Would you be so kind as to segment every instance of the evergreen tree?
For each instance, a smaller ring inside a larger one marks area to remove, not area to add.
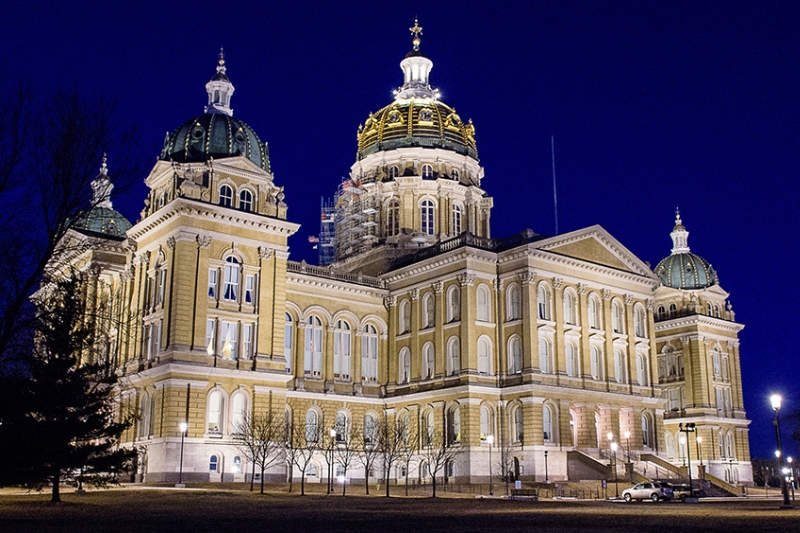
[[[115,375],[106,365],[94,363],[94,323],[87,315],[82,297],[85,285],[76,273],[66,278],[46,283],[36,296],[38,311],[36,318],[34,352],[24,371],[13,377],[6,377],[5,401],[13,400],[3,407],[0,429],[0,442],[9,466],[2,474],[7,483],[22,484],[50,483],[52,487],[52,502],[60,502],[60,483],[67,482],[100,486],[117,482],[120,473],[127,468],[134,452],[117,447],[123,431],[131,425],[132,417],[115,409]]]

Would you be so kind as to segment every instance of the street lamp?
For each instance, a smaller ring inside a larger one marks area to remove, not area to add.
[[[336,428],[331,428],[330,433],[331,440],[330,453],[330,458],[328,472],[328,494],[333,493],[333,473],[334,451],[335,441],[337,434]]]
[[[182,476],[183,467],[184,445],[184,441],[186,433],[188,429],[188,424],[184,421],[180,423],[179,427],[181,434],[180,460],[179,467],[179,483],[175,486],[181,489],[185,487]]]
[[[490,496],[493,496],[493,490],[492,469],[492,455],[491,455],[493,443],[494,443],[494,439],[493,435],[488,435],[486,439],[489,446],[489,472]]]
[[[793,463],[793,459],[790,455],[787,459],[787,463],[789,464],[789,480],[791,488],[792,497],[792,501],[795,501],[795,480]]]
[[[546,476],[545,483],[549,483],[548,463],[548,451],[544,451],[545,472]]]
[[[686,446],[685,448],[686,452],[688,477],[689,478],[690,498],[694,498],[694,491],[692,481],[691,470],[690,447],[688,444],[688,434],[691,432],[696,432],[696,423],[689,423],[685,424],[681,423],[679,425],[679,431],[686,433],[685,437],[682,436],[682,442],[686,442]]]
[[[781,485],[783,497],[783,504],[780,508],[791,508],[786,480],[785,476],[782,472],[784,463],[784,456],[782,452],[782,448],[779,421],[779,411],[781,407],[782,398],[779,394],[774,394],[770,397],[771,405],[775,414],[773,422],[775,427],[777,444],[779,457],[779,470],[781,470]]]
[[[614,475],[615,487],[615,498],[619,498],[618,482],[617,471],[617,464],[616,451],[618,446],[616,442],[611,442],[611,448],[613,452]]]

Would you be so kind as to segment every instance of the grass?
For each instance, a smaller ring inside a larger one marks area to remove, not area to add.
[[[49,495],[0,492],[0,531],[97,531],[132,532],[167,531],[218,532],[243,528],[275,532],[387,532],[391,533],[432,531],[462,533],[492,531],[507,533],[565,533],[581,531],[636,532],[718,531],[728,533],[739,531],[800,531],[800,510],[779,510],[778,500],[730,500],[693,505],[676,503],[620,503],[581,501],[516,502],[499,499],[484,499],[448,494],[440,498],[366,497],[361,495],[327,496],[317,493],[304,496],[275,491],[264,495],[238,490],[192,489],[182,490],[132,487],[119,489],[90,491],[83,495],[65,493],[61,504],[49,504]]]

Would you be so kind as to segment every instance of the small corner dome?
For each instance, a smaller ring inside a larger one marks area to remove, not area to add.
[[[72,228],[82,233],[95,234],[120,238],[125,238],[127,232],[133,225],[120,213],[112,208],[96,206],[78,218],[72,226]]]
[[[183,163],[204,162],[211,158],[218,159],[237,156],[245,156],[262,169],[269,171],[269,161],[266,147],[252,128],[245,123],[229,115],[218,113],[207,113],[189,120],[167,136],[160,156],[161,160],[168,161],[172,160]]]
[[[686,290],[694,290],[703,289],[719,284],[718,275],[710,263],[700,256],[690,251],[688,244],[688,231],[682,223],[679,211],[676,211],[676,221],[671,236],[673,243],[672,254],[660,261],[653,271],[659,278],[662,285],[667,287]]]

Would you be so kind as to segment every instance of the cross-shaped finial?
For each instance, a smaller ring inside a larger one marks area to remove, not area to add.
[[[102,164],[100,169],[100,173],[104,175],[107,175],[107,155],[104,151],[102,159]]]
[[[419,36],[422,35],[423,28],[418,25],[418,19],[415,18],[415,23],[413,27],[409,28],[410,33],[413,37],[413,42],[414,50],[419,50],[419,46],[421,41]]]

